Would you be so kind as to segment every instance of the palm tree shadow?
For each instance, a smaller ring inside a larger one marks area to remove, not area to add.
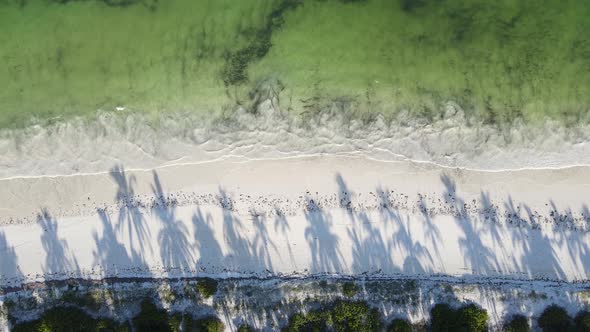
[[[199,251],[200,256],[196,263],[198,269],[205,272],[211,271],[215,271],[219,266],[223,260],[223,252],[216,238],[215,233],[212,227],[212,220],[211,215],[204,216],[200,208],[192,215],[192,220],[194,231],[196,249]]]
[[[164,191],[157,172],[153,171],[153,179],[152,192],[156,200],[153,209],[162,223],[162,227],[158,235],[158,242],[160,246],[160,254],[164,267],[169,270],[174,270],[183,275],[189,273],[195,267],[195,262],[188,239],[188,229],[183,222],[177,219],[175,213],[176,202],[174,198],[167,197]]]
[[[308,196],[305,197],[306,204],[304,213],[308,224],[304,233],[311,251],[312,259],[312,273],[337,273],[342,271],[342,255],[339,248],[339,238],[331,231],[332,223],[331,217],[312,199]]]
[[[494,254],[482,241],[483,233],[486,229],[482,227],[478,228],[474,220],[473,221],[466,209],[466,202],[457,196],[457,188],[456,184],[452,178],[446,174],[442,174],[440,179],[446,189],[443,195],[443,199],[451,204],[456,224],[461,228],[463,235],[458,241],[465,262],[474,274],[483,275],[489,275],[499,270],[499,267]]]
[[[287,248],[291,265],[297,270],[297,266],[289,238],[289,233],[291,228],[287,219],[283,211],[278,207],[274,205],[274,213],[275,217],[274,228],[275,232],[279,232],[285,237],[285,241]]]
[[[3,231],[0,231],[0,278],[3,283],[10,283],[19,284],[24,280],[24,276],[18,264],[18,258],[15,251],[14,247],[9,244]]]
[[[115,230],[117,232],[128,232],[129,240],[130,245],[134,246],[136,243],[139,247],[139,252],[144,252],[144,245],[147,243],[149,251],[153,250],[148,240],[150,237],[149,228],[145,226],[145,221],[142,213],[139,208],[139,202],[136,201],[136,196],[134,187],[136,184],[136,179],[134,175],[127,177],[124,167],[118,165],[111,168],[110,175],[117,185],[117,192],[115,198],[120,207],[117,223]]]
[[[104,270],[107,276],[118,276],[120,272],[125,272],[126,269],[135,268],[146,268],[146,264],[141,255],[132,249],[130,256],[124,245],[118,241],[115,229],[114,229],[112,220],[106,210],[100,209],[96,211],[101,221],[103,230],[101,236],[94,230],[93,235],[96,249],[93,250],[94,264],[99,264]]]
[[[234,202],[223,189],[219,188],[220,194],[219,203],[222,208],[223,220],[223,231],[225,243],[227,247],[227,251],[224,260],[225,266],[231,270],[229,271],[236,271],[243,267],[250,267],[253,271],[255,268],[253,261],[256,254],[252,251],[252,247],[247,238],[241,235],[247,233],[247,230],[241,220],[233,214],[234,209]]]
[[[426,240],[429,241],[433,249],[438,262],[443,262],[440,251],[439,244],[442,238],[441,233],[438,226],[434,222],[431,217],[429,208],[427,203],[422,195],[420,195],[419,200],[419,209],[424,219],[425,235]],[[444,269],[444,266],[441,267]]]
[[[69,251],[68,245],[66,241],[58,237],[58,223],[45,208],[37,215],[37,223],[43,232],[40,239],[46,255],[45,263],[43,265],[43,270],[46,275],[61,274],[71,272],[79,272],[79,267],[76,259]]]
[[[265,216],[257,214],[255,211],[251,210],[250,213],[254,228],[254,237],[251,250],[257,260],[257,266],[271,272],[273,269],[271,254],[271,249],[278,254],[279,252],[278,248],[269,235],[266,225],[267,221]]]
[[[398,228],[391,239],[388,244],[389,251],[396,251],[404,255],[404,261],[401,269],[404,274],[422,274],[433,271],[431,269],[427,269],[424,265],[433,266],[434,261],[428,249],[421,244],[417,240],[415,241],[412,234],[410,217],[407,215],[405,223],[402,218],[394,220]]]

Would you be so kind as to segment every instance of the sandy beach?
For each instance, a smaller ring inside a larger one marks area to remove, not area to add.
[[[0,177],[0,331],[291,331],[559,331],[590,330],[590,106],[590,1],[540,1],[312,0],[87,0],[0,0]]]
[[[472,278],[543,279],[562,281],[587,281],[590,273],[590,212],[586,202],[590,191],[590,167],[576,167],[550,170],[490,171],[470,171],[409,162],[379,162],[360,157],[320,157],[249,161],[226,161],[168,166],[150,170],[125,170],[123,166],[113,167],[110,172],[84,175],[1,179],[0,240],[2,285],[7,286],[25,282],[78,277],[97,279],[105,277],[252,276],[370,275],[375,276],[450,276]]]

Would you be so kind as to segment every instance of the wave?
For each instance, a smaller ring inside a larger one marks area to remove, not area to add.
[[[433,164],[437,166],[489,171],[571,167],[590,165],[590,125],[567,126],[548,119],[542,125],[532,125],[517,121],[507,128],[470,122],[456,103],[446,103],[444,116],[437,121],[429,122],[403,112],[390,122],[380,115],[367,122],[333,110],[326,110],[310,118],[283,111],[276,101],[271,98],[261,103],[255,113],[241,107],[225,115],[205,116],[192,113],[171,113],[159,114],[156,120],[143,113],[130,113],[98,112],[94,118],[78,118],[45,126],[36,125],[21,129],[0,129],[0,178],[106,172],[115,164],[124,163],[128,169],[156,168],[174,164],[198,163],[228,159],[236,161],[289,158],[306,156],[343,155],[360,156],[375,160],[394,162],[407,161]]]

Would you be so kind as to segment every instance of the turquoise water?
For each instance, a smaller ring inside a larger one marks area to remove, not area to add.
[[[590,87],[590,1],[528,0],[519,1],[447,0],[368,0],[364,1],[310,0],[167,0],[108,1],[2,0],[0,4],[0,58],[4,64],[0,67],[0,127],[10,127],[26,125],[31,119],[61,121],[75,115],[92,115],[99,109],[112,110],[119,106],[156,116],[166,112],[194,112],[217,114],[238,104],[252,107],[255,93],[261,85],[270,84],[280,93],[281,106],[298,114],[318,113],[333,101],[339,101],[343,110],[369,119],[376,114],[394,115],[404,109],[432,121],[441,116],[443,102],[454,101],[463,107],[470,118],[489,123],[509,123],[518,117],[535,124],[548,116],[570,125],[589,120]]]

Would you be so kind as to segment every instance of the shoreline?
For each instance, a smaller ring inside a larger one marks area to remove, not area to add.
[[[20,130],[1,130],[0,139],[0,179],[104,173],[117,164],[124,164],[129,170],[156,169],[172,166],[236,160],[248,161],[285,159],[335,155],[366,158],[384,162],[405,162],[470,171],[498,172],[537,169],[556,169],[590,166],[590,149],[589,124],[570,129],[550,121],[538,126],[516,124],[511,128],[500,129],[482,124],[467,126],[462,111],[450,103],[447,117],[425,125],[403,116],[388,124],[379,116],[374,122],[364,125],[357,120],[347,120],[344,115],[320,116],[315,120],[306,123],[296,116],[284,113],[268,100],[260,104],[259,114],[251,114],[242,109],[234,112],[229,122],[215,117],[164,115],[157,126],[152,125],[145,115],[135,113],[120,115],[104,113],[98,114],[95,122],[76,119],[46,127],[32,127]]]

